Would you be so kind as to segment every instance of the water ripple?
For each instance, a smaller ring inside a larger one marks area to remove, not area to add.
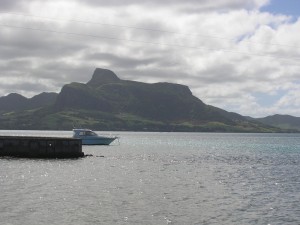
[[[35,225],[46,224],[136,224],[140,225],[161,224],[222,224],[226,225],[239,224],[285,224],[298,225],[300,220],[299,194],[300,184],[300,136],[284,134],[215,134],[155,133],[123,133],[121,145],[105,147],[85,146],[84,152],[95,156],[77,160],[39,160],[0,158],[0,199],[0,221],[5,224],[31,224]]]

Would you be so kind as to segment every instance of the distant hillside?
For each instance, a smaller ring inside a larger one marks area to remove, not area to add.
[[[26,107],[26,103],[28,99],[23,96],[16,93],[12,93],[6,96],[0,97],[0,111],[4,111],[19,110],[23,109]]]
[[[34,109],[44,107],[48,105],[52,105],[55,103],[57,95],[59,94],[55,93],[42,93],[31,98],[27,98],[19,94],[15,93],[12,93],[6,96],[0,97],[0,112],[17,111]]]
[[[284,129],[294,129],[300,131],[300,117],[295,117],[288,115],[277,115],[270,116],[263,118],[256,119],[259,121],[263,123],[271,126],[278,127]]]
[[[183,85],[171,83],[157,83],[151,84],[120,79],[116,74],[109,70],[97,68],[92,76],[91,80],[86,83],[71,83],[63,86],[59,94],[49,94],[44,93],[29,99],[17,94],[13,94],[0,98],[0,125],[2,129],[40,129],[69,130],[75,125],[82,127],[87,127],[98,130],[121,130],[144,131],[189,131],[222,132],[283,132],[284,130],[263,124],[255,120],[251,120],[236,113],[231,113],[213,106],[207,105],[193,95],[189,88]]]

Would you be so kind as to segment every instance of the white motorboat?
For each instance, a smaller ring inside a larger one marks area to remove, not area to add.
[[[78,138],[82,140],[82,144],[85,145],[108,145],[118,138],[117,136],[109,136],[99,135],[95,132],[89,129],[73,129],[73,136],[74,138]]]

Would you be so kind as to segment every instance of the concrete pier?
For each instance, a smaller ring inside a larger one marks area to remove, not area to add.
[[[26,157],[27,158],[76,158],[85,156],[82,150],[82,143],[80,139],[71,138],[51,137],[42,137],[20,136],[0,136],[0,156]]]

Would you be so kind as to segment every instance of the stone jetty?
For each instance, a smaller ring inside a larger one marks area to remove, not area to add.
[[[55,137],[44,137],[22,136],[0,136],[0,156],[24,157],[29,158],[77,158],[85,156],[82,150],[82,143],[80,139],[71,138]]]

